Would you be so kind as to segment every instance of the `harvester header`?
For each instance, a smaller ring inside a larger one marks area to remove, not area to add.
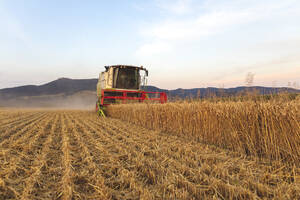
[[[167,97],[166,93],[162,92],[147,92],[143,90],[147,84],[148,70],[142,66],[140,67],[128,65],[114,65],[110,66],[105,66],[105,71],[100,73],[99,78],[97,85],[97,98],[96,109],[99,114],[104,115],[103,111],[105,107],[111,104],[137,102],[141,103],[146,101],[147,102],[154,102],[163,103],[167,102]]]

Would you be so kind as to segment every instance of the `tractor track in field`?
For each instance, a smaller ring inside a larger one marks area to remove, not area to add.
[[[107,118],[99,118],[95,113],[88,111],[18,111],[0,110],[0,140],[0,199],[124,199],[264,199],[300,199],[299,168],[292,168],[279,164],[263,163],[257,160],[244,158],[235,153],[202,144],[189,138],[153,131],[115,119]]]
[[[44,113],[36,113],[33,115],[31,115],[27,118],[19,120],[12,122],[7,125],[3,126],[1,126],[0,131],[0,146],[2,146],[5,142],[7,140],[11,138],[13,139],[11,140],[15,140],[14,136],[15,137],[19,137],[18,136],[29,131],[37,122],[46,117],[46,114]]]
[[[4,119],[1,119],[1,124],[0,122],[1,128],[1,129],[4,128],[10,127],[16,125],[21,122],[23,122],[29,119],[30,120],[35,116],[45,112],[32,112],[34,113],[27,112],[29,113],[24,113],[24,115],[20,114],[21,113],[16,114],[12,114],[8,117]]]
[[[9,123],[14,121],[15,120],[19,120],[28,116],[32,115],[34,113],[15,113],[17,112],[6,114],[4,111],[0,113],[1,117],[0,115],[0,125],[2,126],[6,124],[10,124]],[[20,117],[21,116],[23,117]]]
[[[62,167],[63,158],[62,145],[62,115],[60,115],[56,122],[52,127],[50,131],[51,140],[48,144],[44,149],[42,157],[43,159],[41,164],[39,168],[39,172],[35,174],[35,179],[34,177],[31,183],[32,187],[26,190],[29,192],[23,194],[29,198],[27,199],[58,199],[62,196],[61,182],[63,174]]]
[[[21,129],[20,133],[24,133],[20,137],[16,138],[6,145],[1,145],[9,151],[4,152],[0,157],[2,162],[1,172],[1,178],[8,179],[7,186],[8,190],[7,193],[12,192],[14,193],[15,197],[20,198],[20,194],[24,187],[24,179],[32,173],[33,169],[33,162],[38,158],[44,143],[47,138],[48,138],[49,134],[47,131],[50,125],[51,117],[48,116],[48,118],[43,118],[39,121],[38,125],[34,123],[32,127],[35,130],[25,132]],[[30,130],[29,128],[25,130]]]

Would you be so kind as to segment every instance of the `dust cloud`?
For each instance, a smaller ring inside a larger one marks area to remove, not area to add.
[[[36,96],[26,96],[10,99],[0,99],[0,107],[26,108],[43,108],[52,109],[50,108],[57,109],[82,109],[87,110],[93,109],[95,108],[96,98],[96,93],[94,92],[88,91],[84,91],[82,92],[76,93],[71,95],[61,94],[54,95]]]

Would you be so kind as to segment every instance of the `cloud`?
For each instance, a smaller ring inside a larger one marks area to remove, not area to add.
[[[159,42],[155,42],[143,45],[136,53],[137,57],[138,56],[150,55],[148,56],[158,55],[164,53],[170,52],[172,48],[172,46],[165,42],[157,41]]]
[[[194,19],[178,21],[167,21],[155,26],[151,29],[146,31],[145,34],[146,36],[149,35],[156,39],[173,41],[182,40],[193,40],[201,37],[215,34],[221,31],[225,28],[231,25],[235,24],[235,25],[246,21],[250,21],[253,17],[251,13],[242,11],[240,12],[231,13],[223,12],[214,12],[194,18]]]
[[[181,14],[191,12],[191,7],[196,8],[201,7],[202,9],[188,17],[175,17],[171,15],[156,23],[147,25],[147,27],[143,27],[140,32],[142,37],[147,39],[148,42],[144,44],[137,50],[137,54],[147,56],[148,52],[150,56],[153,52],[160,51],[161,46],[167,46],[175,48],[177,44],[200,40],[201,38],[213,36],[224,32],[230,30],[234,27],[255,22],[259,22],[265,19],[271,19],[276,16],[292,14],[290,13],[297,13],[294,11],[300,11],[300,7],[295,8],[294,4],[298,2],[294,0],[278,1],[267,1],[267,3],[263,4],[257,1],[242,1],[247,3],[242,4],[234,3],[237,1],[228,1],[232,3],[220,5],[215,1],[205,1],[205,4],[201,6],[187,0],[172,1],[164,1],[160,0],[158,1],[159,8],[177,14]],[[148,51],[144,51],[145,48],[150,50]]]
[[[191,0],[156,0],[156,5],[163,11],[179,15],[186,14],[190,12],[191,12],[192,9],[191,4],[192,3]]]
[[[142,5],[138,3],[134,2],[133,4],[132,2],[132,8],[138,11],[142,12],[146,10],[146,6]]]

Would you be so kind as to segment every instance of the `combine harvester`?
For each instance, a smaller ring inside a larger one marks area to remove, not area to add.
[[[97,113],[101,116],[105,116],[105,109],[108,105],[112,104],[121,103],[128,103],[157,102],[162,104],[167,102],[167,97],[166,93],[162,92],[147,92],[142,90],[147,84],[148,70],[141,66],[142,67],[123,65],[114,65],[112,66],[105,66],[105,71],[100,73],[99,78],[97,85],[97,96],[96,109]]]

